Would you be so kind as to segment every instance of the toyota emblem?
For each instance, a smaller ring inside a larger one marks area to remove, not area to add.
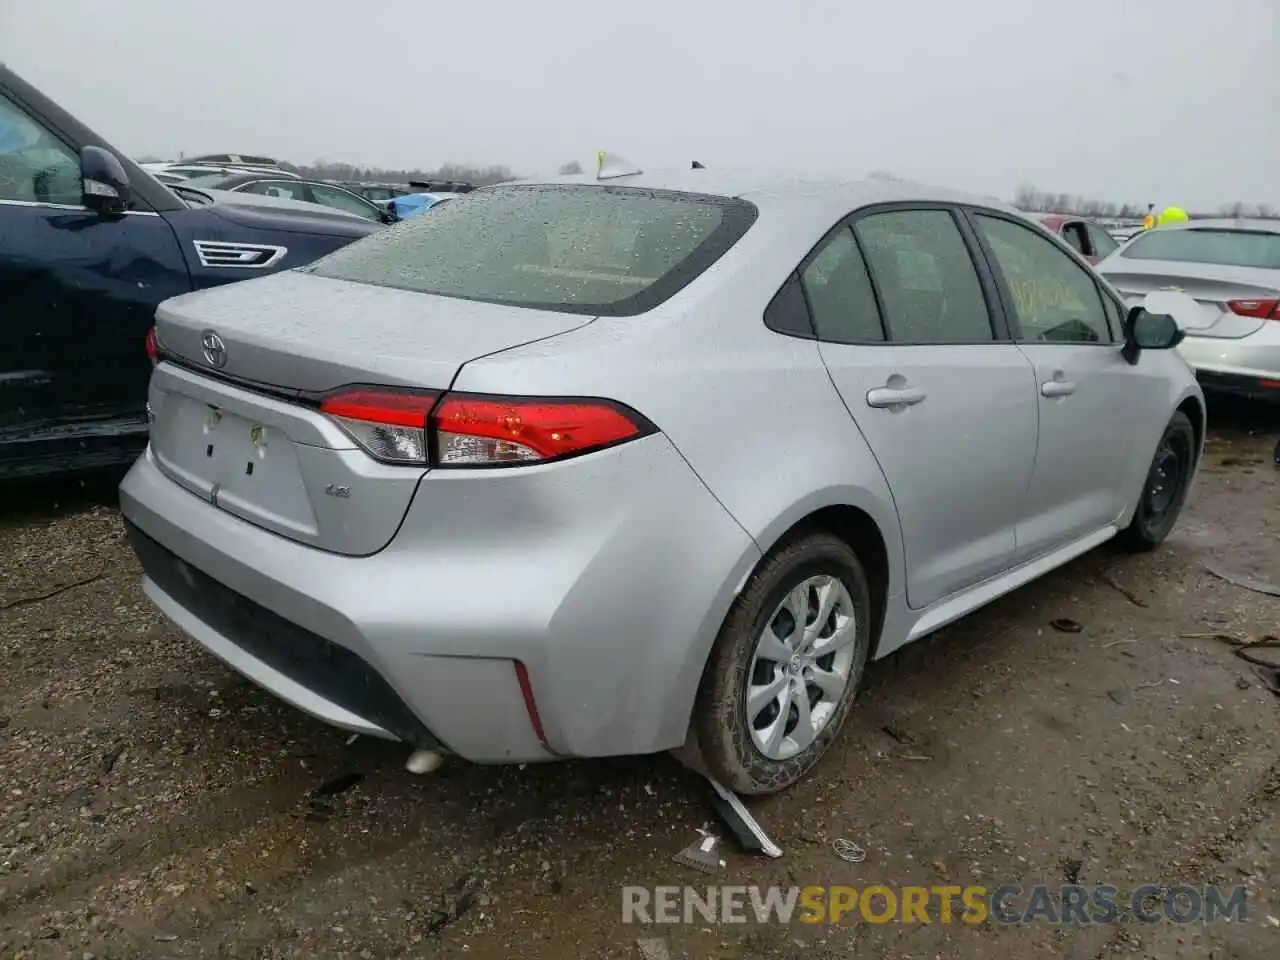
[[[227,352],[225,343],[219,335],[212,331],[205,331],[202,335],[202,348],[205,361],[211,366],[217,368],[223,368],[227,361]]]

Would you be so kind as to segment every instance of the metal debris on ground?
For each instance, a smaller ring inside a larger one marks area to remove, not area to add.
[[[1069,633],[1077,633],[1081,632],[1083,628],[1081,624],[1073,619],[1064,617],[1051,620],[1049,625],[1054,629],[1060,632]]]
[[[707,779],[714,789],[711,799],[713,804],[744,849],[755,852],[761,852],[772,858],[780,858],[783,853],[734,792],[729,790],[712,777],[706,774]]]
[[[1103,575],[1100,579],[1104,583],[1121,594],[1132,604],[1141,608],[1146,608],[1148,604],[1127,588],[1108,575]]]
[[[860,863],[866,860],[866,850],[852,841],[844,838],[838,838],[833,843],[833,849],[837,856],[848,862],[855,863]]]
[[[671,955],[666,940],[659,938],[642,938],[635,941],[642,960],[671,960]]]
[[[676,854],[674,858],[676,862],[686,865],[705,873],[716,873],[725,866],[726,862],[720,858],[718,853],[719,837],[699,831],[703,834],[701,839],[695,842]]]
[[[361,782],[364,778],[364,773],[352,772],[335,777],[322,784],[313,791],[312,795],[318,797],[335,796],[350,790]]]
[[[1206,564],[1205,568],[1208,572],[1221,579],[1238,587],[1269,596],[1280,597],[1280,586],[1231,571],[1213,564]]]

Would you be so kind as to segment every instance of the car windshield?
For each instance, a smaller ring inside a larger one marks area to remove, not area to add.
[[[755,206],[741,199],[613,186],[547,185],[495,187],[458,197],[426,217],[412,219],[339,250],[303,269],[319,276],[452,297],[582,314],[628,316],[643,313],[675,294],[713,264],[744,234],[758,216]]]
[[[1193,228],[1163,231],[1157,228],[1138,237],[1121,252],[1122,257],[1133,259],[1162,260],[1280,270],[1280,234],[1260,231],[1206,228]]]

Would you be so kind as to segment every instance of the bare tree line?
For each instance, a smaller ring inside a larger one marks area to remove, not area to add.
[[[1066,193],[1043,192],[1028,184],[1022,184],[1014,196],[1014,205],[1020,209],[1029,212],[1070,214],[1088,217],[1131,219],[1145,216],[1147,209],[1146,204],[1110,201],[1100,201]],[[1215,215],[1227,217],[1244,217],[1275,218],[1280,215],[1274,207],[1265,203],[1252,204],[1241,202],[1220,205]],[[1199,213],[1192,216],[1210,216],[1215,214]]]
[[[451,180],[468,182],[481,186],[519,179],[519,175],[504,165],[479,166],[457,163],[447,163],[435,169],[392,169],[345,164],[318,159],[309,164],[281,163],[284,167],[305,176],[320,179],[399,183],[403,184],[413,180]],[[1043,192],[1030,184],[1021,184],[1015,193],[1013,205],[1022,210],[1037,213],[1057,213],[1099,218],[1136,219],[1143,217],[1147,211],[1146,203],[1102,201],[1068,193]],[[1268,219],[1280,218],[1280,210],[1269,204],[1237,202],[1221,204],[1215,213],[1201,212],[1192,216],[1253,217]],[[904,179],[891,171],[880,169],[867,174],[870,179],[897,182]],[[576,175],[584,172],[581,162],[569,161],[558,168],[559,175]]]
[[[447,163],[435,169],[389,169],[331,162],[319,159],[309,164],[297,164],[281,163],[284,167],[307,177],[319,179],[394,183],[403,184],[413,180],[445,180],[464,181],[480,186],[517,179],[517,175],[504,165],[476,166],[458,163]]]

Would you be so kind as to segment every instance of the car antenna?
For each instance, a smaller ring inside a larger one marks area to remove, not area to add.
[[[700,162],[695,159],[692,163],[691,169],[705,169],[704,165]]]
[[[605,180],[641,174],[643,171],[638,167],[622,158],[612,154],[605,150],[597,150],[596,180]]]

